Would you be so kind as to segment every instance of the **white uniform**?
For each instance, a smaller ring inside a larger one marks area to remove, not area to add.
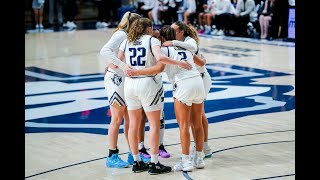
[[[147,76],[143,75],[134,77],[127,77],[124,86],[124,93],[127,105],[128,105],[128,110],[135,110],[143,107],[144,111],[147,112],[158,110],[161,110],[161,97],[163,93],[164,89],[163,88],[161,76],[156,74]],[[152,52],[152,47],[157,45],[160,46],[161,44],[159,40],[148,35],[143,35],[140,39],[133,43],[130,43],[126,40],[122,42],[120,48],[125,54],[126,59],[126,63],[133,67],[137,69],[142,69],[150,67],[156,65],[157,62]]]
[[[203,84],[200,75],[195,66],[192,52],[183,48],[177,47],[165,47],[161,48],[161,52],[169,57],[173,59],[180,60],[185,60],[194,67],[190,71],[173,65],[166,65],[165,70],[168,76],[169,80],[173,86],[173,97],[188,106],[190,106],[194,103],[196,104],[200,104],[204,101],[205,97],[205,92]]]
[[[211,86],[212,82],[211,77],[206,68],[206,65],[200,66],[196,65],[197,70],[199,71],[202,78],[205,90],[205,96],[206,98],[211,88]],[[200,51],[199,49],[196,53],[196,55],[200,55]]]
[[[195,40],[192,38],[188,36],[184,39],[184,41],[173,40],[173,45],[176,46],[182,47],[193,52],[197,55],[200,55],[200,50]],[[208,73],[205,65],[200,67],[201,66],[196,65],[197,70],[200,72],[203,82],[205,89],[205,96],[206,98],[210,90],[212,81],[211,80],[210,74]]]
[[[118,103],[118,105],[122,106],[126,105],[125,99],[124,96],[124,86],[125,76],[123,72],[119,67],[115,70],[108,68],[108,69],[104,77],[104,83],[110,105],[115,104],[113,103]],[[107,64],[112,63],[118,66],[122,67],[125,63],[118,59],[117,55],[120,44],[123,40],[127,39],[127,34],[124,30],[119,30],[114,33],[110,39],[103,47],[100,51],[100,54],[107,60]]]

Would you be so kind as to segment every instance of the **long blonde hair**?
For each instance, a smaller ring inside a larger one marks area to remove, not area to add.
[[[176,21],[174,24],[178,26],[180,31],[184,31],[184,37],[185,37],[189,36],[195,40],[198,45],[199,45],[199,40],[197,32],[195,28],[190,24],[188,24],[188,25],[181,21]]]
[[[137,40],[143,35],[147,33],[147,29],[148,27],[152,27],[152,21],[148,18],[139,18],[132,23],[131,28],[128,34],[128,42],[135,42]]]
[[[129,32],[129,30],[131,26],[132,23],[137,19],[141,18],[141,16],[140,15],[136,13],[132,13],[129,11],[127,11],[123,16],[120,22],[115,30],[116,31],[121,30],[125,30],[123,31]]]

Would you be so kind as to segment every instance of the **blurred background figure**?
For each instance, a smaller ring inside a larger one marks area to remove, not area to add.
[[[42,0],[33,0],[32,5],[32,7],[34,11],[35,19],[35,24],[36,22],[35,28],[40,30],[40,31],[44,29],[43,22],[43,14],[44,2],[46,1]]]
[[[62,15],[63,7],[63,1],[65,0],[49,0],[49,26],[52,27],[54,26],[55,14],[55,10],[57,13],[58,25],[61,26],[63,25],[63,13]]]
[[[263,10],[261,15],[259,17],[260,31],[260,38],[262,39],[266,39],[268,37],[269,33],[269,25],[272,20],[273,12],[274,0],[266,0],[264,4]]]
[[[63,12],[65,16],[65,18],[67,22],[63,24],[64,29],[65,28],[68,28],[68,30],[73,30],[77,28],[77,25],[74,23],[76,14],[77,14],[77,4],[76,0],[63,0],[65,1],[64,5]]]
[[[116,27],[118,24],[118,19],[119,21],[118,14],[118,10],[121,6],[122,2],[123,4],[127,4],[129,3],[128,0],[125,0],[128,2],[123,2],[120,0],[95,0],[96,5],[98,10],[97,22],[96,23],[96,28],[102,28],[111,27],[109,28]]]

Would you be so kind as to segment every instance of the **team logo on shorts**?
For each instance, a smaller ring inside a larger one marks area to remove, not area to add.
[[[109,104],[104,85],[104,73],[75,76],[34,67],[27,67],[25,70],[25,133],[69,132],[76,132],[98,134],[107,134],[109,126],[111,120]],[[290,78],[291,74],[266,70],[227,64],[214,63],[205,65],[212,80],[211,87],[205,102],[205,111],[209,123],[214,123],[229,120],[235,120],[240,117],[269,113],[289,111],[295,109],[295,96],[289,94],[294,91],[293,85],[266,84],[256,84],[255,81],[260,78],[268,78],[286,76]],[[163,74],[165,128],[179,128],[174,113],[174,101],[171,93],[175,89],[169,81],[167,75]],[[118,85],[122,82],[121,76],[115,74],[113,78],[113,82]],[[120,127],[120,134],[124,130]]]
[[[176,91],[177,85],[178,84],[174,83],[172,91]]]
[[[122,77],[117,74],[113,74],[115,75],[111,78],[114,84],[116,84],[118,87],[120,85],[122,81]]]

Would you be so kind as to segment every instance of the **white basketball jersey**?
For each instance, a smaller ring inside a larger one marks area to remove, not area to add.
[[[186,61],[193,66],[191,70],[187,70],[178,66],[174,65],[166,65],[165,71],[166,71],[169,81],[173,84],[180,80],[196,76],[200,75],[199,71],[197,71],[193,58],[193,56],[192,52],[183,48],[174,46],[172,47],[163,47],[161,48],[161,52],[167,56],[173,59],[183,61],[181,60]]]
[[[129,44],[127,40],[126,40],[121,44],[120,49],[124,51],[126,59],[126,63],[132,67],[138,69],[142,69],[154,66],[157,62],[152,52],[152,47],[157,45],[161,46],[161,44],[159,40],[149,35],[143,35],[141,38],[134,42],[130,42]],[[141,77],[146,75],[140,75],[142,76],[138,76],[136,77]]]

